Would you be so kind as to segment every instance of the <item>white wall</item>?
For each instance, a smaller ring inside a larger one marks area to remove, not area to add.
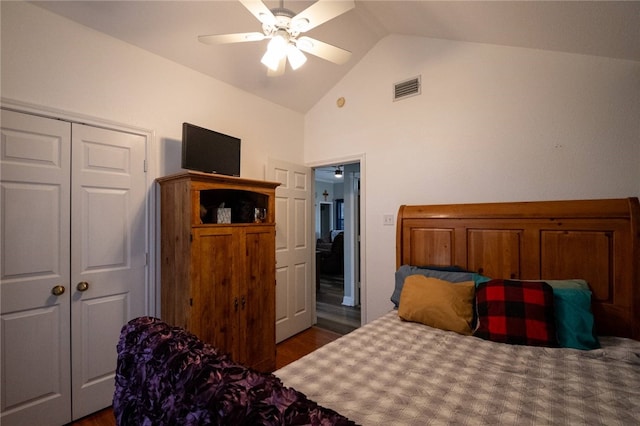
[[[18,104],[31,104],[55,111],[62,111],[74,117],[79,115],[146,130],[155,135],[150,150],[149,182],[160,176],[180,171],[182,121],[190,122],[241,138],[241,177],[265,179],[268,156],[300,165],[303,161],[303,135],[304,123],[302,114],[286,109],[170,61],[80,25],[28,3],[1,1],[1,94],[4,100],[14,101]],[[159,271],[153,269],[151,276],[159,290]],[[153,235],[151,241],[159,256],[159,242]],[[157,218],[155,202],[151,205],[150,218]],[[150,296],[159,300],[159,291],[150,290]],[[153,184],[148,191],[153,196]]]
[[[179,170],[181,122],[188,121],[242,138],[242,176],[263,179],[267,156],[295,163],[332,163],[331,159],[366,155],[367,168],[364,172],[366,252],[364,296],[367,322],[389,310],[395,263],[395,228],[381,225],[383,214],[395,214],[401,204],[619,197],[640,196],[640,63],[569,54],[393,35],[382,40],[306,117],[60,17],[27,3],[2,1],[1,6],[1,93],[3,97],[109,120],[155,131],[156,171],[159,176]],[[421,74],[423,81],[422,96],[391,103],[393,83]],[[335,99],[345,96],[346,106],[337,109]]]
[[[1,83],[2,97],[85,115],[155,131],[157,154],[156,174],[161,175],[180,171],[181,125],[186,121],[242,138],[241,175],[248,178],[264,179],[267,156],[295,163],[303,163],[303,116],[182,66],[51,13],[28,3],[2,1],[1,6],[2,22]]]
[[[364,297],[367,323],[389,310],[395,267],[395,227],[383,226],[382,215],[396,213],[401,204],[426,204],[627,197],[640,194],[640,63],[536,50],[393,35],[381,40],[367,56],[305,116],[305,162],[317,163],[329,157],[343,157],[365,152],[367,165],[364,173],[366,252]],[[422,95],[392,103],[393,84],[418,75],[422,75]],[[338,108],[335,101],[345,96],[346,106]]]

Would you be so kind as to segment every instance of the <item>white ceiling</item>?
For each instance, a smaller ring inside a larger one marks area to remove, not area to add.
[[[286,107],[303,113],[307,111],[358,62],[379,40],[390,34],[400,34],[568,52],[640,61],[640,1],[565,1],[379,1],[357,0],[354,9],[308,32],[309,36],[351,51],[353,57],[344,65],[337,65],[309,55],[307,63],[296,72],[288,68],[282,77],[268,77],[264,66],[260,62],[268,41],[212,46],[198,42],[197,35],[261,31],[261,24],[236,0],[213,1],[55,1],[33,2],[44,8],[78,22]],[[297,13],[315,2],[307,0],[285,0],[284,6]],[[266,0],[267,7],[279,7],[279,0]]]

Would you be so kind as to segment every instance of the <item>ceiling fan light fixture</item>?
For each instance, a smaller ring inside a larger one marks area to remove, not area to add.
[[[272,51],[274,54],[279,56],[279,59],[286,55],[286,51],[288,43],[288,37],[282,34],[279,30],[272,38],[269,42],[267,47],[267,51]]]
[[[294,45],[290,43],[287,47],[287,57],[290,64],[293,70],[296,70],[302,66],[307,60],[306,56]]]
[[[268,49],[263,56],[260,62],[273,71],[276,71],[278,68],[280,60],[280,57],[274,52]]]
[[[267,49],[261,60],[263,64],[273,71],[275,71],[278,69],[281,59],[285,57],[287,53],[288,40],[278,31],[271,39],[268,44]]]
[[[298,37],[303,33],[312,29],[347,12],[355,7],[355,0],[342,0],[338,1],[320,0],[312,1],[310,6],[298,13],[284,7],[284,0],[279,0],[279,7],[269,8],[264,0],[237,0],[262,24],[262,32],[202,35],[198,36],[198,40],[203,43],[212,45],[245,42],[254,42],[270,38],[266,51],[260,61],[268,68],[267,76],[280,76],[285,72],[287,60],[295,71],[307,61],[306,53],[337,64],[345,64],[349,58],[352,52],[306,36]]]

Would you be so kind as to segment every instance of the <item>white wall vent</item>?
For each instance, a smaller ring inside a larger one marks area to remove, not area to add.
[[[394,84],[394,91],[393,100],[395,101],[403,99],[421,94],[421,75],[413,78],[400,82]]]

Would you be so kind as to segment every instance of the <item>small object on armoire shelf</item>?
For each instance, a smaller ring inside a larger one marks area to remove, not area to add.
[[[257,223],[261,223],[265,222],[266,216],[266,208],[255,208],[254,211],[254,222]]]
[[[217,222],[215,223],[224,224],[230,224],[231,222],[231,208],[224,208],[225,204],[224,202],[220,204],[220,205],[216,210],[216,216]]]

